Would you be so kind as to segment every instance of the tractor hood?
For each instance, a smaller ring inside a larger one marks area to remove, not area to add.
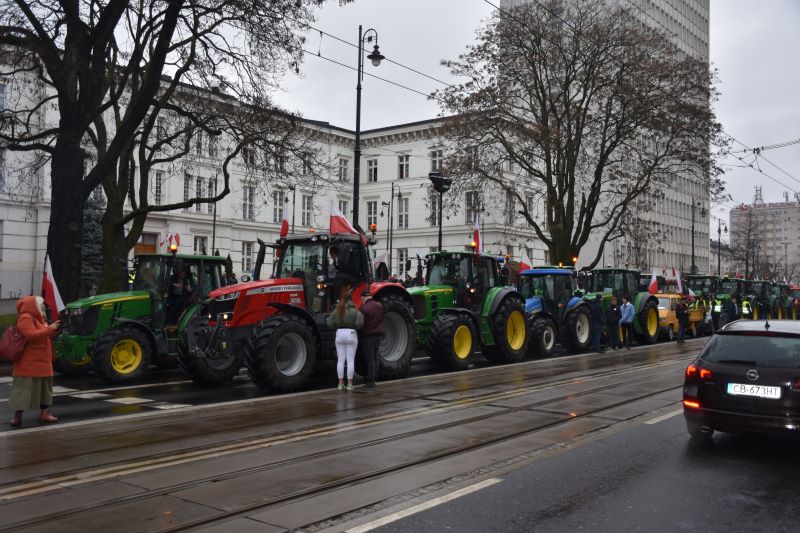
[[[588,292],[590,293],[585,293],[583,296],[583,300],[584,300],[590,303],[594,301],[597,295],[599,295],[602,299],[610,295],[612,293],[600,292]]]
[[[454,287],[447,285],[424,285],[426,286],[409,287],[407,290],[412,297],[416,295],[424,295],[434,293],[439,293],[454,292]]]
[[[114,303],[119,301],[139,299],[148,299],[151,294],[147,291],[128,291],[126,292],[108,293],[85,298],[73,301],[66,305],[67,310],[72,309],[87,308],[96,305]]]
[[[227,286],[211,291],[208,296],[211,299],[225,299],[237,297],[240,293],[251,294],[258,292],[267,292],[273,287],[277,290],[286,290],[288,286],[300,286],[298,287],[292,287],[302,291],[304,280],[300,278],[283,278],[281,279],[271,279],[254,281]]]

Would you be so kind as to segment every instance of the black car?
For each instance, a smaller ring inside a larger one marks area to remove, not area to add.
[[[749,432],[800,436],[800,322],[784,320],[776,321],[740,321],[728,324],[718,331],[695,360],[686,368],[683,392],[683,403],[688,432],[694,439],[709,439],[714,431],[729,432]]]

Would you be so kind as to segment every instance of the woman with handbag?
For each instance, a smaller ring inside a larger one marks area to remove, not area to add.
[[[26,296],[17,301],[16,306],[18,313],[17,327],[26,340],[25,348],[20,358],[14,362],[12,374],[13,378],[12,388],[9,400],[9,407],[16,412],[10,423],[12,427],[21,427],[23,410],[39,407],[40,411],[39,421],[45,423],[57,422],[57,418],[50,414],[49,409],[52,404],[53,394],[53,366],[55,355],[52,340],[57,334],[61,323],[57,321],[48,325],[45,316],[44,298],[38,296]]]

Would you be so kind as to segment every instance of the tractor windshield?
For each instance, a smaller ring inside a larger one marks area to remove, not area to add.
[[[276,277],[281,278],[297,277],[306,280],[310,283],[315,283],[318,276],[327,274],[325,266],[325,246],[324,242],[301,241],[287,243],[283,249],[280,259],[275,272]]]
[[[154,256],[152,257],[139,257],[136,265],[135,276],[132,285],[132,290],[147,290],[161,292],[165,290],[170,272],[170,268],[167,262],[167,257]]]
[[[524,276],[521,283],[520,290],[521,293],[524,298],[530,298],[538,296],[544,296],[546,293],[546,281],[544,276]]]
[[[767,282],[750,282],[747,292],[753,294],[759,298],[765,298],[767,294]]]
[[[694,277],[690,277],[687,281],[688,288],[694,292],[698,294],[702,292],[709,293],[713,292],[713,282],[712,278],[708,277],[698,278]]]
[[[623,272],[605,271],[595,271],[592,276],[590,292],[614,292],[615,289],[621,289],[623,286]]]
[[[432,285],[448,285],[456,287],[465,287],[469,279],[469,257],[457,255],[452,256],[442,255],[434,255],[429,260],[427,278],[427,284]]]
[[[727,281],[721,281],[721,288],[720,292],[724,294],[728,294],[734,296],[738,294],[738,282],[734,280]]]

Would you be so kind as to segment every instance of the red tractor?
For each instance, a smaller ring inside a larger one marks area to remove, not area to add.
[[[370,250],[362,236],[347,233],[282,236],[274,245],[276,260],[271,279],[251,281],[221,288],[211,292],[205,306],[187,327],[180,361],[182,368],[198,383],[221,383],[232,379],[244,363],[253,382],[264,391],[281,392],[298,389],[308,380],[318,359],[335,359],[335,331],[326,327],[326,319],[332,309],[335,281],[329,254],[334,246],[338,252],[337,264],[346,264],[357,271],[353,299],[357,307],[361,306],[361,293],[368,287],[374,299],[381,302],[384,310],[383,335],[379,349],[378,373],[381,378],[403,377],[409,373],[416,335],[412,299],[401,284],[375,281]],[[257,276],[264,259],[266,244],[261,244],[254,271]]]

